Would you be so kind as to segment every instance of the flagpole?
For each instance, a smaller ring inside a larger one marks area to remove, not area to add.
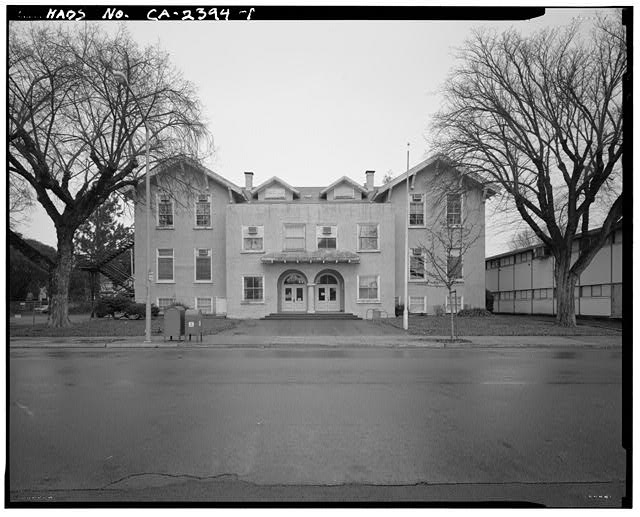
[[[403,328],[408,331],[408,307],[409,303],[408,294],[409,260],[409,246],[408,242],[410,209],[409,196],[409,156],[410,144],[407,142],[407,162],[406,185],[406,210],[405,231],[404,256],[405,254],[404,281],[404,298],[403,321]]]

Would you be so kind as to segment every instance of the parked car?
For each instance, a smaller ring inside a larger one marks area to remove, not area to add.
[[[37,307],[35,307],[34,311],[39,313],[48,314],[49,310],[49,308],[48,304],[44,304],[46,305],[41,305]]]

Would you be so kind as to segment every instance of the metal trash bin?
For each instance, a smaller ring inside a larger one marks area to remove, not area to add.
[[[168,335],[171,341],[175,335],[179,341],[184,334],[185,336],[185,309],[182,307],[176,306],[178,307],[171,307],[164,310],[164,340],[166,340]]]
[[[187,334],[190,341],[192,335],[200,335],[200,341],[202,341],[202,310],[187,310],[185,314],[185,338]]]

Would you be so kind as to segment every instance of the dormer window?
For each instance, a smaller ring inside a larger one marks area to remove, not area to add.
[[[347,185],[348,184],[343,184],[335,187],[334,192],[334,197],[337,199],[353,199],[355,195],[353,186]]]
[[[285,187],[269,187],[265,189],[265,199],[274,200],[282,200],[286,199],[285,192]]]

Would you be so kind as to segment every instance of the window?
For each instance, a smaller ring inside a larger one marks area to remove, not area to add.
[[[195,306],[196,310],[201,310],[203,314],[213,314],[213,306],[211,297],[197,297],[195,301],[196,301]]]
[[[157,249],[157,282],[174,282],[174,249]]]
[[[462,195],[457,193],[452,194],[447,194],[447,226],[460,226],[462,219]]]
[[[425,276],[425,263],[423,251],[421,248],[412,248],[410,251],[410,263],[409,267],[410,271],[410,280],[424,280]]]
[[[317,249],[337,249],[337,226],[317,226],[316,230],[317,240]]]
[[[212,263],[211,258],[211,249],[195,249],[195,282],[211,282],[212,278],[211,267]]]
[[[175,304],[175,299],[173,298],[158,298],[157,301],[158,308],[162,311],[163,311],[167,308]]]
[[[410,313],[425,313],[425,297],[420,297],[410,296],[409,299],[409,309],[408,309]]]
[[[516,293],[518,294],[517,299],[524,300],[530,299],[529,298],[530,296],[529,295],[530,291],[528,290],[521,290]]]
[[[379,281],[379,277],[375,275],[370,275],[366,276],[358,276],[358,301],[379,301],[378,288]]]
[[[242,226],[242,251],[247,252],[262,252],[264,249],[264,226]]]
[[[601,296],[608,297],[612,296],[611,295],[611,287],[609,284],[605,284],[601,286]]]
[[[451,249],[448,256],[447,265],[447,277],[458,280],[463,278],[463,274],[462,255],[460,249]]]
[[[458,295],[455,291],[451,295],[447,294],[445,301],[445,312],[450,313],[453,307],[453,312],[457,313],[459,311],[463,308],[463,297]]]
[[[594,285],[592,286],[591,295],[594,297],[601,297],[602,295],[602,286],[600,285]]]
[[[284,250],[306,250],[305,239],[305,224],[285,224],[284,229],[285,235]]]
[[[265,199],[285,200],[285,191],[284,187],[268,187],[265,191]]]
[[[202,194],[198,196],[195,212],[196,218],[195,224],[197,228],[207,228],[211,227],[211,207],[210,196],[206,194]]]
[[[173,228],[174,222],[173,206],[173,202],[169,195],[163,194],[158,196],[158,227],[163,228]]]
[[[425,217],[424,194],[412,194],[410,198],[409,217],[409,226],[424,226],[425,222]]]
[[[260,302],[264,301],[264,276],[242,276],[243,286],[243,301],[254,302]]]
[[[534,294],[533,298],[536,299],[546,299],[548,296],[548,289],[544,288],[542,289],[538,289],[534,290]]]
[[[349,185],[343,184],[337,186],[334,190],[334,197],[337,199],[354,199],[354,188]]]
[[[379,225],[374,223],[358,224],[358,251],[379,251]]]

